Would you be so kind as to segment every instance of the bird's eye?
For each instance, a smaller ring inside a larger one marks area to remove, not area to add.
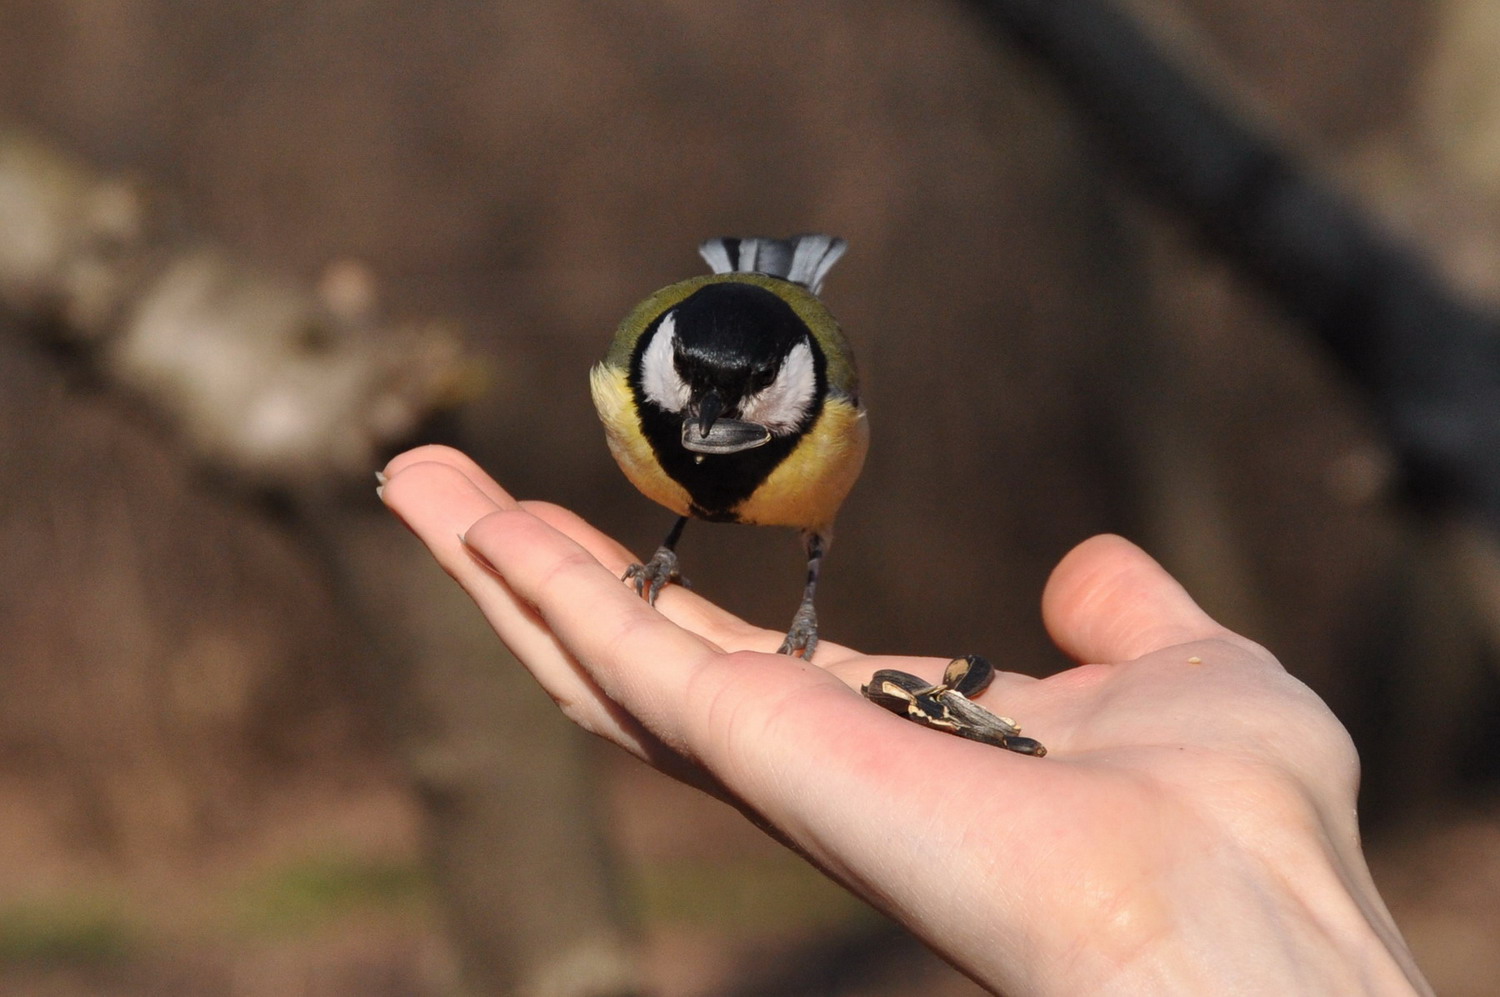
[[[795,345],[780,365],[767,380],[751,391],[741,407],[741,418],[763,424],[780,433],[788,433],[796,429],[817,402],[817,387],[816,366],[810,346],[805,342]]]

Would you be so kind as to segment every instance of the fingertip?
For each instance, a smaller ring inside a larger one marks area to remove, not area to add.
[[[445,462],[429,461],[415,461],[387,473],[381,485],[382,492],[388,504],[404,501],[409,502],[416,498],[425,497],[429,498],[462,493],[478,493],[478,488],[472,480],[457,467]]]
[[[387,462],[382,471],[377,472],[377,478],[389,479],[412,465],[422,463],[436,463],[445,464],[463,470],[467,467],[478,468],[471,458],[454,448],[439,444],[429,444],[413,448],[397,455]]]
[[[1052,573],[1042,595],[1043,620],[1055,643],[1067,654],[1080,662],[1114,662],[1131,660],[1158,649],[1195,640],[1225,636],[1228,632],[1204,612],[1175,578],[1138,546],[1121,536],[1106,534],[1087,539],[1063,557]]]
[[[1114,572],[1138,558],[1150,558],[1137,545],[1119,535],[1106,533],[1089,537],[1069,550],[1052,570],[1043,591],[1043,613],[1050,619],[1055,608],[1062,605],[1077,592],[1087,589],[1107,574]]]
[[[455,540],[465,534],[472,524],[497,508],[514,507],[515,503],[503,491],[482,489],[458,468],[450,464],[428,461],[410,463],[388,477],[380,492],[382,502],[441,559],[444,552],[457,548]]]
[[[441,467],[466,479],[472,488],[497,505],[513,505],[516,501],[478,463],[462,452],[444,445],[433,444],[418,447],[398,455],[389,462],[382,472],[377,472],[378,487],[376,492],[387,505],[391,504],[387,495],[391,481],[419,467]]]

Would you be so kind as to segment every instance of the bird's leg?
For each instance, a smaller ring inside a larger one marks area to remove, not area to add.
[[[688,518],[684,516],[678,518],[661,545],[646,564],[633,564],[628,567],[623,577],[624,581],[632,583],[637,593],[653,605],[663,587],[674,580],[686,587],[688,582],[681,577],[675,548],[679,541]]]
[[[828,539],[824,534],[812,531],[803,531],[802,538],[807,557],[807,578],[803,598],[778,653],[793,655],[800,653],[805,660],[811,659],[818,642],[818,628],[814,600],[818,578]]]

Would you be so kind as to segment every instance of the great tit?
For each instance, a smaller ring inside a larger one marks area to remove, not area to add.
[[[868,426],[852,352],[836,321],[817,295],[826,274],[847,248],[844,239],[813,233],[784,239],[722,238],[707,240],[698,249],[714,272],[672,284],[644,299],[621,322],[603,362],[591,370],[591,390],[611,453],[639,491],[679,516],[651,560],[629,567],[623,578],[651,603],[668,582],[680,579],[676,548],[688,518],[799,528],[808,562],[804,596],[779,651],[811,658],[818,641],[814,594],[835,515],[861,471],[868,445]]]

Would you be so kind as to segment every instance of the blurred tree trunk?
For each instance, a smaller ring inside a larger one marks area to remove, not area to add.
[[[163,199],[143,187],[112,180],[28,135],[0,129],[0,296],[39,346],[70,346],[54,360],[84,366],[118,411],[141,406],[178,441],[176,474],[186,483],[190,466],[211,471],[221,488],[196,496],[244,519],[246,500],[270,497],[293,514],[278,518],[282,550],[312,576],[338,580],[340,600],[325,592],[322,614],[350,614],[327,625],[368,635],[368,651],[339,669],[354,703],[379,705],[383,717],[365,724],[389,732],[424,805],[434,865],[472,992],[564,997],[610,997],[637,992],[637,978],[614,889],[585,739],[551,707],[518,665],[507,659],[482,618],[417,544],[376,507],[372,475],[380,452],[459,399],[470,374],[447,329],[433,324],[390,323],[378,316],[369,276],[347,264],[334,268],[318,292],[250,266],[162,222]],[[166,675],[173,639],[160,632],[226,595],[215,586],[174,585],[170,571],[156,578],[129,573],[110,577],[117,598],[150,601],[132,622],[136,656],[93,649],[90,659],[142,693],[131,697],[142,708],[157,684],[206,681],[208,675]],[[136,795],[150,823],[194,825],[193,811],[210,798],[191,751],[160,761],[153,793]],[[162,535],[131,520],[108,537],[114,516],[94,512],[70,538],[84,549],[111,542],[148,547]],[[224,646],[222,684],[248,690],[264,686],[280,663]],[[144,815],[84,783],[78,798],[98,808],[99,832]],[[35,462],[74,446],[45,426],[23,420],[33,435],[10,437]],[[268,588],[235,590],[244,618],[275,629],[262,608],[276,597],[274,574],[261,576]],[[323,620],[303,618],[275,636],[278,643],[315,645]],[[244,724],[261,706],[252,696],[227,705],[226,723]],[[154,703],[141,731],[174,724],[171,699]],[[98,622],[79,606],[66,623],[86,632]],[[37,612],[11,591],[12,613]],[[165,583],[171,596],[152,600],[146,592]],[[123,467],[116,472],[125,490],[136,477]],[[44,473],[40,480],[62,490],[68,482]],[[156,562],[163,552],[142,548],[137,557]],[[128,516],[130,500],[106,511]],[[11,587],[35,581],[11,574]],[[256,558],[242,547],[230,559]],[[47,717],[45,701],[28,707]]]
[[[431,828],[433,861],[472,993],[532,997],[619,997],[640,992],[640,982],[602,822],[604,801],[591,739],[578,734],[508,651],[421,545],[372,516],[342,512],[310,518],[311,528],[322,535],[376,647],[370,679],[377,683]]]

